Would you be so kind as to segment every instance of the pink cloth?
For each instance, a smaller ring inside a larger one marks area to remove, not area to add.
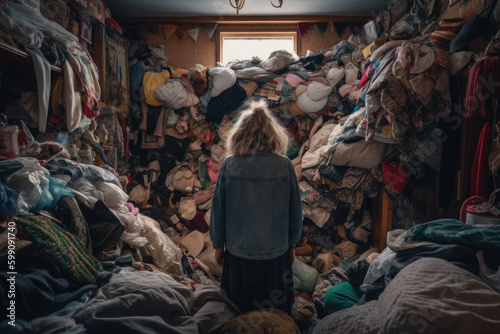
[[[216,183],[220,167],[221,167],[221,164],[217,163],[215,163],[210,157],[207,162],[209,176],[212,183]]]
[[[306,84],[306,81],[299,77],[299,76],[290,73],[285,77],[285,81],[292,87],[296,87],[300,84]]]
[[[137,216],[139,212],[139,209],[135,207],[132,203],[128,202],[126,203],[125,204],[125,205],[134,216]]]

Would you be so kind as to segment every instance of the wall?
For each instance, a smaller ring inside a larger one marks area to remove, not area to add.
[[[216,62],[216,44],[215,33],[210,40],[204,33],[203,28],[200,28],[196,42],[187,34],[182,38],[175,34],[166,40],[162,30],[159,25],[143,24],[134,26],[147,41],[148,46],[164,45],[166,55],[170,65],[174,68],[181,68],[188,69],[196,64],[200,64],[206,67],[212,67]],[[313,26],[300,40],[298,54],[300,56],[305,56],[308,50],[315,51],[322,49],[328,49],[337,44],[340,40],[348,38],[351,34],[349,27],[344,30],[339,38],[337,31],[333,28],[328,27],[321,38],[315,28]],[[186,30],[193,28],[193,26],[181,27]],[[267,25],[259,25],[259,28],[265,28]]]

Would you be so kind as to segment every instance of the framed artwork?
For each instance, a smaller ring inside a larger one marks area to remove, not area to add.
[[[91,43],[92,26],[87,23],[88,22],[81,21],[80,24],[80,29],[79,36],[89,43]]]
[[[114,107],[116,113],[122,115],[128,114],[130,106],[130,92],[128,62],[128,42],[122,35],[112,29],[109,33],[105,30],[103,25],[94,25],[94,61],[98,68],[100,74],[99,79],[101,87],[101,100],[105,106]]]
[[[103,1],[101,0],[88,0],[88,10],[90,14],[94,19],[103,24],[105,23],[105,6]]]

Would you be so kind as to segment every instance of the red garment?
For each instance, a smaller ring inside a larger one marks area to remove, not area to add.
[[[203,233],[206,233],[209,229],[209,227],[204,218],[206,213],[206,211],[201,210],[197,210],[197,212],[195,216],[192,220],[187,220],[183,218],[180,218],[181,222],[189,229],[192,231],[197,230]]]
[[[111,28],[115,30],[121,34],[122,34],[122,30],[121,27],[117,21],[111,18],[106,18],[106,22],[110,27]]]
[[[385,184],[391,186],[397,193],[401,194],[409,182],[410,178],[410,174],[407,168],[393,161],[386,160],[382,164],[383,173],[384,179]]]
[[[367,83],[370,79],[371,77],[369,76],[370,72],[374,69],[374,64],[370,64],[366,70],[365,71],[360,80],[359,87],[359,89],[362,89]]]
[[[480,196],[487,199],[487,193],[488,189],[487,185],[489,170],[488,164],[488,160],[490,144],[490,140],[491,126],[486,122],[481,132],[479,138],[476,150],[473,164],[471,172],[471,183],[470,196]]]
[[[500,96],[500,85],[497,83],[500,82],[500,57],[487,57],[475,63],[469,70],[469,74],[465,100],[464,103],[467,117],[476,116],[486,119],[489,111],[497,112]]]

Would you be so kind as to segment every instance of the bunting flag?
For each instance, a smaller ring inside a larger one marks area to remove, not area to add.
[[[195,42],[196,43],[199,31],[199,28],[197,27],[195,28],[193,28],[187,31],[187,32],[190,36]]]
[[[176,32],[177,28],[177,26],[173,24],[166,24],[168,25],[164,25],[163,28],[166,41],[167,40]]]
[[[301,22],[297,23],[297,24],[299,32],[301,39],[305,34],[306,36],[307,31],[310,29],[311,25],[310,23],[304,23]]]
[[[211,39],[218,25],[218,23],[213,23],[215,24],[208,24],[204,25],[204,32],[207,37],[207,38]]]
[[[345,29],[346,29],[347,25],[346,23],[340,23],[336,22],[338,23],[334,23],[335,30],[336,30],[339,37],[340,38]]]
[[[186,30],[181,28],[177,28],[177,30],[175,32],[177,36],[179,36],[180,39],[183,39],[187,33],[187,31]]]
[[[333,33],[335,30],[336,32],[333,21],[329,21],[328,24],[327,30],[328,29]]]
[[[350,24],[349,27],[353,35],[360,36],[364,34],[364,28],[362,24]]]
[[[328,25],[328,23],[324,22],[317,22],[319,23],[314,23],[314,26],[320,37],[322,37]]]

